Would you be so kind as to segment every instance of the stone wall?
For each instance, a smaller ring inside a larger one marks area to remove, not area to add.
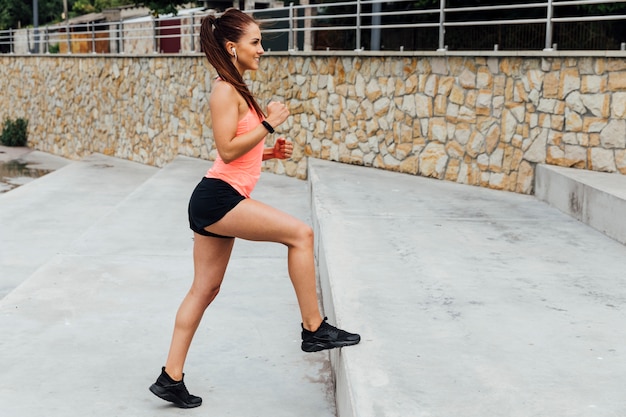
[[[308,156],[522,193],[532,193],[535,164],[542,163],[626,174],[626,58],[599,56],[516,56],[394,55],[328,53],[267,54],[261,61],[261,70],[249,74],[249,82],[263,107],[271,100],[287,101],[291,111],[290,119],[277,130],[297,145],[292,160],[266,162],[266,170],[304,178]],[[29,119],[29,145],[33,148],[75,159],[96,152],[162,167],[179,154],[207,159],[215,158],[208,103],[214,72],[201,55],[173,56],[4,56],[0,56],[0,119],[23,117]]]

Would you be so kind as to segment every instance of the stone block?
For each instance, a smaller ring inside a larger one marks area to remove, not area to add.
[[[480,132],[474,131],[470,135],[469,141],[466,146],[466,154],[475,159],[479,154],[484,153],[486,149],[485,138]]]
[[[515,191],[519,193],[525,194],[529,194],[533,191],[534,175],[534,170],[531,164],[526,161],[522,161],[520,164],[519,169],[517,174]]]
[[[598,133],[602,131],[608,123],[607,119],[599,117],[583,117],[583,132],[590,133]]]
[[[617,92],[612,94],[611,113],[612,118],[622,119],[626,119],[626,92]]]
[[[600,143],[603,148],[619,148],[623,149],[626,148],[626,120],[611,120],[601,132],[600,135]]]
[[[460,160],[456,159],[450,159],[448,162],[444,179],[448,181],[451,181],[456,182],[458,179],[460,167]]]
[[[449,156],[446,154],[444,145],[437,142],[430,142],[419,156],[419,173],[424,176],[439,178],[443,178],[445,173],[445,169]]]
[[[592,93],[602,93],[606,91],[607,87],[607,78],[604,76],[590,75],[582,76],[581,85],[580,91],[585,94]]]
[[[617,72],[610,72],[608,76],[608,90],[615,92],[622,91],[626,91],[626,71],[621,71]]]
[[[452,103],[460,105],[463,105],[465,100],[465,94],[463,89],[459,86],[455,84],[455,85],[452,86],[449,99]]]
[[[468,89],[474,89],[476,86],[476,76],[475,72],[474,72],[469,69],[465,68],[461,73],[458,79],[459,83],[463,88]]]
[[[626,174],[626,150],[624,149],[618,149],[620,150],[615,150],[615,161],[617,170],[622,174]]]
[[[435,117],[430,119],[429,124],[430,139],[444,143],[447,141],[447,125],[444,118],[439,117]]]
[[[479,89],[483,89],[492,90],[493,86],[493,76],[491,72],[488,68],[483,66],[479,68],[477,73],[476,80],[476,87]]]
[[[539,128],[528,148],[524,154],[524,159],[528,161],[537,163],[541,163],[545,162],[547,149],[546,150],[548,134],[547,136],[547,130]]]
[[[579,72],[577,68],[567,68],[562,70],[560,76],[559,93],[559,97],[566,97],[570,92],[574,91],[579,90],[581,85],[581,81]]]
[[[613,151],[611,150],[595,147],[589,150],[590,155],[589,159],[590,165],[590,169],[597,171],[610,172],[614,172],[617,170],[615,162],[615,156]]]
[[[581,100],[585,107],[589,111],[595,116],[601,118],[608,118],[610,114],[610,110],[611,94],[581,94]]]
[[[543,98],[559,98],[559,90],[560,78],[559,80],[560,74],[557,72],[547,72],[544,78],[543,89]]]
[[[412,104],[414,108],[412,109],[413,113],[412,114],[420,118],[428,118],[433,116],[433,102],[432,98],[426,95],[417,93],[414,96],[410,96],[413,99]],[[405,96],[405,101],[408,96]],[[404,102],[403,107],[404,109]]]

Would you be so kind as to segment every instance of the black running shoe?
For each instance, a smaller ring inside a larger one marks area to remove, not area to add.
[[[179,381],[173,380],[166,372],[163,366],[161,375],[157,379],[155,383],[150,386],[150,391],[157,396],[164,400],[171,402],[178,407],[183,408],[192,408],[200,406],[202,403],[202,398],[189,394],[183,380]]]
[[[327,323],[327,318],[325,317],[319,328],[314,332],[308,331],[302,325],[302,343],[301,347],[304,352],[315,352],[327,349],[331,349],[339,347],[354,345],[360,343],[360,335],[346,332]]]

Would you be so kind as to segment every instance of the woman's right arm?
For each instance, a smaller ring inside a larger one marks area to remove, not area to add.
[[[231,85],[222,81],[216,81],[209,100],[215,144],[222,160],[227,164],[243,155],[252,149],[265,138],[268,132],[264,126],[260,124],[251,130],[236,137],[237,127],[240,116],[240,108],[247,113],[247,104]],[[275,127],[284,122],[289,114],[289,110],[281,103],[273,102],[268,105],[268,113],[267,122]]]

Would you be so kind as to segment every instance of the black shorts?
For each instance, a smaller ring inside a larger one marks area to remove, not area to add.
[[[236,190],[228,183],[220,179],[204,177],[196,187],[193,192],[189,201],[188,212],[190,227],[196,233],[206,236],[225,238],[231,238],[206,231],[204,228],[218,221],[222,218],[240,202],[246,198]]]

